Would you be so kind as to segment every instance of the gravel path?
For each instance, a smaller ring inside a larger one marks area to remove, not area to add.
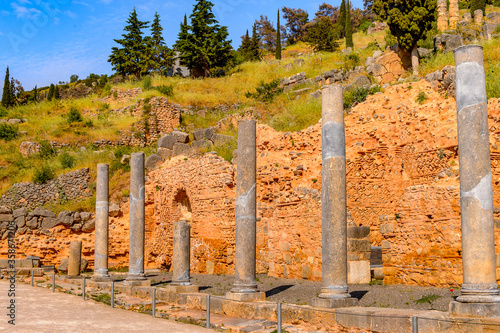
[[[438,310],[447,312],[449,303],[459,295],[459,288],[445,288],[416,286],[394,285],[385,286],[378,284],[364,284],[362,285],[349,285],[349,293],[360,300],[359,305],[367,307],[380,307],[404,309]],[[312,305],[312,299],[319,294],[321,287],[321,282],[270,277],[264,274],[258,274],[257,279],[260,290],[266,292],[266,299],[269,301],[289,303],[303,305]],[[192,283],[200,286],[200,291],[214,295],[223,296],[230,290],[234,281],[234,275],[214,275],[192,274]],[[172,275],[171,271],[163,273],[150,273],[149,277],[155,286],[160,287],[165,283],[170,283]],[[431,298],[438,298],[431,302],[432,306],[428,302],[418,303],[415,302],[423,297]]]

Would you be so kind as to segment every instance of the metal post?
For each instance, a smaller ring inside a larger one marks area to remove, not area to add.
[[[52,292],[55,292],[55,274],[53,274],[52,279]]]
[[[411,318],[412,320],[412,333],[418,333],[418,317],[413,317]]]
[[[82,277],[82,299],[85,300],[85,277]]]
[[[156,288],[153,288],[153,294],[152,298],[153,296],[152,305],[152,317],[155,318],[156,302]]]
[[[31,286],[34,286],[34,274],[32,270],[31,271]]]
[[[206,329],[210,329],[210,295],[207,295],[206,306]]]
[[[277,333],[282,333],[282,325],[281,303],[278,303],[277,306],[277,325],[278,325],[277,329]]]
[[[111,281],[111,308],[115,307],[114,306],[114,281]]]

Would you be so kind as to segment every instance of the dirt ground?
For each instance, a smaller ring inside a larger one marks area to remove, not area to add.
[[[354,285],[349,285],[349,291],[351,295],[359,300],[359,306],[392,308],[448,311],[448,304],[461,293],[458,288],[447,288],[395,285],[381,285],[381,281],[373,281],[372,284]],[[264,274],[257,274],[257,280],[260,291],[266,292],[266,300],[270,301],[302,305],[312,305],[312,299],[320,294],[321,282],[270,277]],[[214,295],[223,296],[231,289],[234,282],[234,275],[215,275],[191,274],[191,283],[200,286],[200,291]],[[154,286],[159,287],[171,281],[172,272],[149,272],[148,277]],[[111,273],[115,279],[125,278],[126,273],[117,274]]]

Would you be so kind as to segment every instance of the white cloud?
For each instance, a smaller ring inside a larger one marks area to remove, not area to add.
[[[10,14],[11,13],[5,10],[2,10],[0,13],[4,16],[9,16]]]
[[[64,13],[64,14],[73,19],[77,17],[77,15],[69,10],[66,10]]]
[[[11,2],[11,6],[14,10],[14,15],[15,13],[18,18],[22,18],[25,17],[29,19],[31,19],[36,15],[41,13],[41,11],[35,8],[30,8],[23,6],[18,5],[17,3],[13,2],[12,4]]]
[[[28,0],[19,0],[17,1],[21,4],[33,4]]]
[[[57,17],[55,17],[54,20],[54,25],[58,25],[60,21],[61,20]]]

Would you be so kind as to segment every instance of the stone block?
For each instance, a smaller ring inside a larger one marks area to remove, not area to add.
[[[211,140],[214,130],[213,128],[208,128],[206,129],[200,129],[193,132],[194,140],[196,140],[197,141],[206,139],[207,140]]]
[[[383,279],[385,276],[383,272],[383,267],[375,267],[373,270],[373,277],[377,279]]]
[[[16,218],[15,217],[15,222],[18,229],[24,227],[26,223],[25,216],[20,216]]]
[[[59,219],[51,217],[47,217],[43,219],[41,227],[44,229],[50,229],[62,223],[61,222]]]
[[[62,259],[58,267],[57,266],[57,270],[62,271],[67,271],[68,269],[69,258],[65,258],[63,259]],[[83,271],[86,270],[88,266],[88,262],[85,258],[81,258],[80,268],[82,272]]]
[[[210,149],[210,148],[212,145],[211,141],[210,141],[203,139],[201,140],[194,141],[190,144],[192,148],[197,150],[206,149]]]
[[[177,143],[177,138],[169,134],[170,135],[166,135],[160,138],[158,142],[158,148],[164,148],[172,150],[175,143]]]
[[[265,293],[263,292],[243,293],[235,293],[230,292],[226,293],[226,299],[232,300],[235,301],[247,302],[260,301],[265,301]]]
[[[95,219],[93,219],[86,222],[85,223],[82,227],[81,230],[84,232],[91,232],[95,230]]]
[[[217,146],[221,146],[228,142],[229,142],[234,139],[232,136],[224,135],[216,133],[214,133],[212,137],[212,142],[214,142],[214,145]]]
[[[123,283],[123,285],[130,287],[146,287],[151,286],[151,281],[146,279],[144,280],[125,280],[121,283]]]
[[[449,306],[449,310],[450,316],[455,317],[472,317],[479,318],[496,317],[500,316],[500,303],[464,303],[455,301],[451,301]]]
[[[384,239],[381,243],[381,247],[383,250],[388,249],[392,248],[391,247],[391,243],[385,240]]]
[[[43,217],[51,217],[55,218],[56,217],[55,213],[46,209],[41,207],[38,207],[29,214],[29,215]]]
[[[397,274],[399,270],[395,267],[383,267],[383,275],[386,276],[393,276]]]
[[[349,227],[347,231],[347,238],[356,239],[363,239],[369,236],[370,234],[370,227],[368,226],[357,226],[353,227]]]
[[[499,24],[500,24],[500,12],[496,11],[497,12],[492,12],[486,15],[486,20],[487,18],[488,23]]]
[[[339,308],[355,306],[358,304],[358,300],[355,298],[332,299],[328,299],[316,297],[312,299],[312,304],[314,307],[331,308]]]
[[[0,222],[7,222],[14,221],[14,218],[12,214],[0,214]]]
[[[347,261],[348,279],[348,284],[366,284],[371,281],[370,262],[366,260],[361,261]]]
[[[163,159],[161,155],[157,154],[153,154],[149,156],[148,156],[145,162],[145,168],[146,168],[148,172],[155,170],[157,167],[163,163]]]
[[[169,160],[168,159],[173,156],[173,150],[171,149],[160,147],[157,149],[157,153],[165,160]]]
[[[365,239],[348,239],[347,245],[348,251],[349,252],[369,252],[371,249],[370,241]]]
[[[189,135],[186,133],[179,131],[174,131],[170,134],[176,139],[176,142],[181,143],[188,143],[189,141]]]
[[[388,223],[386,224],[382,224],[380,227],[380,233],[382,234],[386,234],[393,233],[394,229],[394,224],[392,223]]]
[[[199,286],[197,285],[168,285],[162,288],[163,289],[167,292],[172,293],[198,293],[199,291]]]
[[[38,226],[38,218],[36,217],[31,218],[28,222],[27,220],[26,226],[31,229],[36,229]]]
[[[27,214],[27,209],[26,207],[22,207],[22,208],[17,209],[13,211],[13,216],[15,219],[19,217],[25,217]]]
[[[117,217],[121,215],[122,213],[119,205],[114,202],[111,202],[109,206],[109,216],[112,217]]]
[[[305,279],[309,279],[311,276],[311,267],[307,265],[302,265],[302,278]]]
[[[178,156],[182,155],[185,156],[189,156],[193,155],[194,151],[192,147],[186,144],[182,143],[175,143],[173,149],[173,156]]]
[[[66,226],[70,226],[73,225],[74,221],[74,212],[63,211],[59,213],[57,218],[60,222],[62,224]]]
[[[346,86],[345,86],[344,90],[347,91],[353,90],[357,88],[363,87],[367,87],[371,86],[371,82],[369,78],[363,75],[356,77],[353,81],[353,82]]]
[[[82,222],[86,222],[86,221],[90,220],[91,216],[91,213],[89,212],[80,212],[80,217]]]
[[[211,261],[207,261],[206,264],[206,269],[207,273],[205,274],[214,274],[214,269],[215,267],[213,262]]]
[[[0,215],[3,214],[12,214],[12,210],[7,206],[0,206]]]

